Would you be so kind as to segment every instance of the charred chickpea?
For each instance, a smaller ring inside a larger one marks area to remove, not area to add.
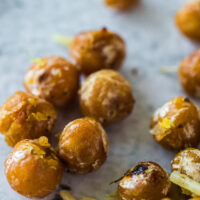
[[[187,98],[181,96],[174,98],[160,108],[153,114],[150,127],[150,131],[156,141],[165,147],[174,150],[178,150],[183,149],[187,147],[192,147],[197,146],[200,140],[200,128],[199,109]]]
[[[171,165],[172,172],[170,176],[170,180],[175,184],[181,187],[184,193],[188,195],[196,196],[200,197],[200,149],[188,148],[178,153],[174,158]]]
[[[138,0],[104,0],[105,4],[109,7],[119,10],[128,10],[132,7],[133,7],[134,4],[137,3]]]
[[[118,193],[120,197],[121,200],[159,200],[166,196],[170,188],[170,183],[168,174],[162,167],[157,164],[153,162],[140,162],[135,166],[128,171],[120,181],[119,184],[118,189]]]
[[[131,112],[133,108],[134,104],[134,100],[131,87],[128,81],[120,74],[113,70],[101,70],[97,72],[90,75],[82,84],[79,93],[81,111],[84,116],[88,116],[93,117],[105,125],[111,124],[115,122],[123,119],[128,116]]]
[[[122,38],[117,34],[109,31],[105,28],[103,28],[99,30],[83,32],[75,36],[72,40],[69,47],[71,57],[79,68],[81,72],[85,74],[89,74],[97,71],[103,69],[117,69],[121,66],[123,61],[125,57],[125,44]]]
[[[186,36],[191,39],[200,41],[200,2],[199,0],[195,0],[186,4],[176,13],[175,20],[177,26],[182,33]]]
[[[187,94],[194,97],[200,97],[200,49],[194,51],[190,56],[183,60],[179,67],[178,73],[180,82],[182,87]]]
[[[47,138],[43,136],[38,139],[32,140],[23,140],[16,144],[13,150],[8,157],[5,162],[5,174],[10,185],[14,190],[20,194],[29,198],[42,198],[46,196],[55,190],[57,186],[61,181],[63,171],[63,167],[61,162],[58,158],[55,151],[48,142]]]
[[[59,155],[65,163],[68,170],[72,172],[81,173],[87,173],[98,169],[105,161],[107,157],[108,151],[108,139],[106,133],[99,122],[92,118],[81,118],[73,121],[66,126],[61,135],[59,140],[58,149]]]
[[[50,56],[51,57],[46,57],[38,59],[34,64],[30,67],[25,75],[24,81],[24,85],[28,93],[32,94],[39,97],[47,100],[56,106],[66,106],[69,102],[75,95],[78,89],[79,77],[78,71],[74,65],[62,57]]]
[[[46,101],[37,97],[32,96],[24,92],[18,91],[6,101],[0,109],[0,131],[5,137],[6,142],[11,146],[13,146],[21,140],[26,139],[33,139],[38,138],[41,136],[49,136],[54,126],[57,117],[57,113],[53,105]]]

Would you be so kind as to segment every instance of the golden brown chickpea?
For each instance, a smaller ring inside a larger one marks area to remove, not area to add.
[[[72,172],[83,173],[87,173],[98,169],[105,161],[107,157],[108,151],[108,139],[106,133],[102,127],[99,122],[92,118],[82,118],[73,121],[66,126],[61,135],[59,140],[58,149],[59,154],[62,159],[66,164],[67,168]]]
[[[47,100],[56,106],[66,106],[69,101],[74,97],[76,93],[78,88],[79,76],[76,67],[65,59],[61,57],[50,56],[52,57],[45,57],[40,59],[30,67],[25,76],[24,83],[25,89],[26,87],[27,92],[39,97]]]
[[[189,57],[184,60],[183,61],[179,67],[179,72],[178,70],[179,78],[180,82],[185,92],[191,96],[196,97],[200,97],[200,49],[195,51],[189,56]]]
[[[110,7],[118,10],[127,10],[131,8],[137,1],[138,0],[104,0],[105,4]]]
[[[111,124],[115,122],[123,119],[128,116],[131,112],[134,104],[134,100],[130,84],[128,82],[125,78],[115,71],[113,70],[102,70],[92,74],[82,83],[81,88],[79,92],[80,100],[80,104],[81,110],[84,116],[88,116],[93,117],[105,125]]]
[[[102,28],[104,29],[93,31],[83,32],[75,36],[72,41],[69,47],[71,56],[74,60],[76,64],[76,66],[78,66],[82,73],[87,74],[89,74],[97,71],[103,69],[109,68],[113,69],[117,69],[121,66],[123,61],[125,57],[125,44],[122,38],[118,35],[114,33],[109,31],[106,28]]]
[[[199,0],[195,0],[195,1],[190,2],[183,6],[177,13],[175,17],[175,20],[176,24],[181,32],[186,36],[191,39],[200,41],[200,2]]]
[[[200,138],[200,126],[199,111],[197,107],[187,98],[179,96],[179,97],[174,98],[167,103],[155,112],[152,118],[151,122],[150,131],[156,141],[165,147],[173,150],[177,150],[182,149],[186,147],[193,147],[199,144]]]
[[[31,198],[42,198],[54,191],[61,180],[63,171],[63,167],[61,162],[56,155],[55,151],[48,142],[47,138],[43,136],[38,139],[34,140],[24,140],[17,143],[13,150],[8,157],[5,162],[5,174],[10,185],[15,191],[26,197]]]
[[[135,166],[128,171],[124,176],[123,179],[120,180],[118,188],[118,192],[121,200],[159,200],[167,195],[168,192],[170,188],[170,183],[168,174],[162,167],[155,163],[151,162],[140,162]]]
[[[171,166],[172,170],[172,175],[171,173],[170,179],[173,183],[178,185],[182,188],[184,193],[186,194],[190,194],[194,196],[200,196],[200,150],[192,148],[189,148],[182,151],[176,155],[172,162]]]
[[[41,136],[48,136],[52,130],[54,126],[57,116],[56,111],[52,104],[42,99],[27,94],[27,93],[19,91],[9,98],[0,109],[0,132],[5,135],[5,139],[9,146],[13,146],[21,140],[26,139],[33,139],[38,138]]]

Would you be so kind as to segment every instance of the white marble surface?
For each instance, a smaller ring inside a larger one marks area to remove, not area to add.
[[[77,32],[90,29],[97,29],[105,26],[112,30],[121,34],[127,43],[127,57],[123,67],[120,71],[132,84],[134,93],[136,100],[136,105],[133,113],[125,120],[107,128],[110,141],[110,153],[107,161],[99,171],[86,175],[81,175],[65,174],[62,181],[72,187],[72,192],[79,200],[81,196],[89,196],[94,197],[100,200],[106,199],[105,194],[113,193],[116,186],[110,186],[109,183],[122,175],[126,170],[139,161],[144,160],[150,160],[158,162],[169,171],[170,169],[170,160],[175,154],[164,149],[155,143],[148,130],[149,120],[154,110],[173,97],[180,95],[184,95],[177,80],[176,74],[161,74],[159,70],[163,66],[177,65],[186,56],[198,47],[180,35],[174,24],[173,17],[176,11],[184,2],[183,0],[143,0],[133,11],[126,13],[118,13],[104,6],[102,0],[0,0],[0,105],[11,95],[17,90],[23,90],[22,84],[24,73],[31,64],[29,54],[35,57],[53,55],[58,55],[68,57],[66,49],[56,44],[52,37],[56,33],[72,36]],[[0,200],[21,200],[26,199],[11,190],[4,175],[4,161],[11,150],[4,141],[3,136],[0,136]],[[67,122],[79,116],[75,105],[73,108],[60,115],[60,122],[54,132],[61,131]],[[138,75],[132,75],[131,70],[135,68],[139,71]],[[51,200],[54,194],[45,199]]]

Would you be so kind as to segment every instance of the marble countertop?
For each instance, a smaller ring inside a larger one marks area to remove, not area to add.
[[[77,175],[65,173],[63,179],[63,183],[71,186],[73,195],[80,199],[81,196],[88,196],[93,197],[99,200],[106,199],[104,195],[114,193],[116,185],[109,186],[109,183],[119,177],[128,169],[139,161],[147,160],[156,161],[170,172],[170,161],[173,157],[174,153],[164,149],[159,145],[155,143],[148,130],[150,117],[155,109],[162,105],[173,97],[180,95],[184,95],[178,82],[176,73],[166,74],[160,73],[160,69],[164,66],[171,66],[178,65],[182,59],[194,50],[197,46],[182,36],[177,30],[174,24],[173,18],[176,11],[184,2],[181,0],[170,0],[166,1],[160,0],[142,0],[140,4],[132,11],[125,13],[120,13],[108,8],[103,4],[103,0],[36,0],[32,1],[24,0],[1,0],[0,5],[0,105],[11,95],[17,90],[23,90],[23,77],[25,72],[31,64],[30,55],[36,57],[55,55],[69,57],[66,49],[58,45],[53,39],[53,35],[57,33],[72,36],[76,33],[85,30],[99,29],[104,26],[122,35],[127,44],[127,57],[123,67],[119,71],[131,82],[133,89],[136,102],[134,111],[128,118],[121,122],[110,126],[107,130],[110,141],[110,153],[107,161],[98,171],[85,175]],[[22,200],[27,199],[12,191],[4,175],[4,161],[11,150],[4,141],[3,136],[0,136],[0,200]],[[61,131],[66,123],[80,116],[79,115],[76,105],[65,112],[60,114],[60,120],[53,132]],[[51,200],[54,195],[53,194],[44,199]],[[138,74],[130,73],[137,68]]]

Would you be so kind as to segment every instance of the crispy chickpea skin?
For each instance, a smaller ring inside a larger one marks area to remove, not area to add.
[[[83,32],[77,35],[73,38],[71,43],[69,47],[70,53],[71,56],[82,73],[87,74],[89,74],[97,71],[103,69],[117,69],[121,66],[123,61],[125,57],[125,43],[121,37],[117,34],[109,31],[105,28],[103,28],[99,30]]]
[[[108,151],[108,139],[106,133],[102,127],[99,122],[92,118],[82,118],[73,121],[67,125],[61,135],[59,140],[58,149],[59,155],[66,164],[67,169],[72,172],[81,173],[87,173],[98,169],[105,161],[107,157]]]
[[[32,140],[24,140],[17,143],[13,150],[8,157],[5,162],[5,174],[10,185],[15,191],[26,197],[31,198],[42,198],[46,196],[55,190],[57,186],[61,181],[63,171],[63,167],[61,162],[58,158],[55,151],[48,142],[47,138],[43,136],[38,139]]]
[[[131,87],[128,81],[121,75],[117,72],[113,70],[102,70],[97,72],[90,75],[82,84],[79,93],[81,111],[84,116],[88,116],[93,117],[105,125],[108,125],[123,119],[128,116],[131,112],[133,108],[134,104],[134,100]]]
[[[39,97],[45,99],[51,103],[56,106],[66,106],[69,102],[75,95],[78,89],[79,79],[79,75],[77,70],[75,66],[62,57],[50,56],[51,57],[46,57],[39,59],[39,62],[34,63],[29,69],[25,75],[24,82],[24,87],[26,88],[27,92]]]
[[[110,7],[118,10],[127,10],[131,8],[137,1],[138,0],[104,0],[105,4]]]
[[[33,139],[38,138],[41,136],[49,136],[49,135],[53,128],[57,117],[57,113],[53,105],[46,101],[37,97],[31,96],[24,92],[19,91],[9,98],[0,109],[0,131],[5,137],[6,142],[11,146],[13,146],[21,140],[26,139]]]
[[[183,149],[187,147],[193,147],[197,146],[200,140],[200,128],[199,109],[187,98],[180,96],[175,98],[174,98],[167,103],[156,111],[152,117],[150,128],[150,131],[156,141],[165,147],[174,150],[178,150]]]
[[[176,13],[175,17],[175,21],[177,26],[182,33],[186,36],[191,39],[200,41],[200,2],[199,0],[195,0],[186,4]]]
[[[178,72],[180,82],[182,87],[187,94],[191,96],[200,98],[200,49],[195,51],[188,57],[189,58],[184,59],[182,63],[180,64]]]
[[[120,197],[121,200],[159,200],[164,197],[166,197],[167,194],[170,188],[170,183],[168,174],[162,167],[155,163],[151,162],[140,162],[135,166],[128,171],[120,181],[119,184],[118,189],[118,193]]]
[[[183,190],[184,194],[190,194],[194,196],[200,196],[200,149],[189,148],[180,152],[176,155],[172,161],[171,165],[172,173],[170,177],[171,181],[175,184],[179,185]]]

